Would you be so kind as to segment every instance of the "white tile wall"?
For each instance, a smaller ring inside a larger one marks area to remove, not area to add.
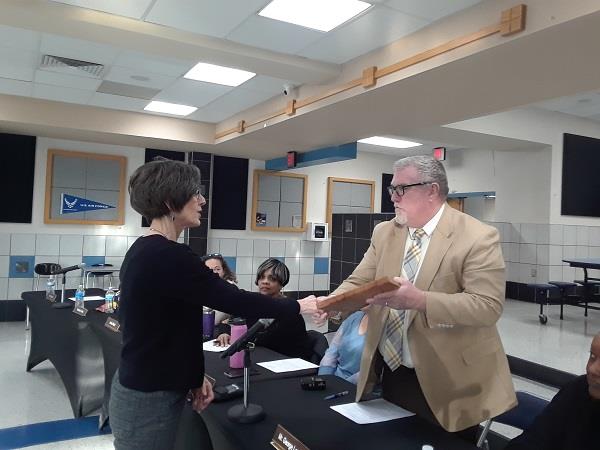
[[[0,234],[0,255],[10,255],[10,239],[11,239],[9,234]]]
[[[269,240],[263,239],[255,239],[253,245],[254,243],[254,248],[253,246],[254,251],[253,255],[259,257],[264,257],[265,259],[269,257],[270,255],[269,244]]]
[[[299,277],[299,290],[302,291],[312,291],[314,288],[313,280],[314,276],[311,274],[300,274]]]
[[[60,239],[60,255],[74,255],[81,256],[83,248],[83,236],[71,235],[62,235]]]
[[[60,235],[37,235],[35,239],[35,255],[58,255],[59,251]]]
[[[300,256],[303,257],[314,257],[315,251],[315,242],[309,241],[300,241]]]
[[[220,240],[218,239],[209,239],[207,245],[207,254],[221,253],[220,252]]]
[[[251,291],[254,280],[254,279],[252,275],[241,274],[241,275],[236,273],[238,287],[247,291]]]
[[[221,239],[220,242],[220,248],[219,253],[220,253],[224,256],[236,256],[237,252],[237,240],[235,239]]]
[[[105,256],[115,256],[120,257],[124,256],[128,248],[128,238],[125,236],[107,236],[106,239],[106,245]]]
[[[577,243],[577,226],[572,226],[567,225],[563,226],[563,244],[566,245],[576,245]]]
[[[84,236],[83,245],[83,255],[88,256],[104,256],[106,251],[106,236]]]
[[[249,275],[254,275],[255,273],[253,267],[253,257],[237,257],[236,262],[236,274]]]
[[[300,258],[300,274],[313,274],[314,272],[314,258]]]
[[[237,256],[254,256],[253,240],[247,239],[240,239],[238,240],[237,241]]]
[[[285,291],[298,291],[299,289],[299,275],[295,274],[290,274],[290,279],[288,284],[285,288]]]
[[[0,300],[6,300],[8,299],[7,295],[8,291],[8,285],[9,279],[7,278],[0,278]]]
[[[314,290],[329,290],[329,275],[327,274],[318,274],[314,275]]]
[[[10,255],[35,255],[35,240],[31,234],[11,234],[11,248]]]
[[[300,254],[300,241],[296,240],[287,240],[285,246],[285,255],[286,257],[293,256],[299,256]]]
[[[539,244],[549,244],[550,242],[550,230],[548,225],[546,224],[537,224],[536,228],[537,240],[536,242]]]
[[[280,240],[278,241],[270,241],[270,257],[284,257],[286,253],[285,247],[285,241]]]
[[[558,244],[562,245],[563,243],[563,225],[550,225],[550,243],[553,244]]]
[[[138,236],[128,236],[127,239],[127,248],[129,249],[133,243],[140,237]]]
[[[286,257],[285,260],[286,265],[290,271],[291,274],[299,274],[300,272],[300,258],[296,257]]]
[[[0,255],[0,277],[8,277],[9,275],[9,256],[2,255],[1,257]]]
[[[10,278],[8,284],[8,292],[7,297],[12,300],[21,299],[21,293],[25,291],[31,291],[33,288],[33,279],[29,278]]]
[[[585,246],[589,245],[589,227],[585,226],[577,226],[577,245],[580,246]]]
[[[323,241],[321,242],[315,242],[315,257],[329,257],[330,255],[330,242],[328,241]]]

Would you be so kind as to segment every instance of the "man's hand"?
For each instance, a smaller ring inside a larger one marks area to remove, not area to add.
[[[397,290],[383,293],[375,296],[367,301],[369,305],[374,304],[376,305],[387,306],[391,308],[398,309],[426,311],[426,301],[425,292],[415,287],[411,282],[404,278],[400,277],[394,277],[394,281],[400,284],[400,286]]]
[[[300,307],[300,314],[311,314],[315,313],[319,311],[316,304],[316,298],[313,294],[309,296],[298,300]]]
[[[194,410],[198,413],[202,411],[211,403],[214,398],[214,395],[211,382],[205,378],[202,387],[191,390],[193,397],[192,406]]]
[[[320,326],[324,324],[328,319],[330,317],[330,313],[320,310],[315,311],[317,312],[312,313],[311,317],[312,317],[313,322],[315,325]],[[325,300],[329,297],[327,296],[321,296],[316,299],[317,303],[318,302]]]
[[[217,346],[226,346],[230,344],[230,335],[225,333],[223,333],[218,336],[214,342]]]

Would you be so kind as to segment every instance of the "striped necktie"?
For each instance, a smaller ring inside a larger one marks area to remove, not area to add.
[[[396,370],[401,365],[403,329],[405,314],[405,310],[390,309],[384,332],[378,348],[385,362],[392,371]],[[416,229],[413,233],[412,242],[405,256],[403,264],[403,271],[407,279],[412,283],[414,280],[421,261],[421,252],[422,238],[427,234],[421,229]]]

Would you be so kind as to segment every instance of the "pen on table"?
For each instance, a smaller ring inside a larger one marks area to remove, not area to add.
[[[324,397],[324,400],[329,400],[341,397],[346,395],[350,392],[346,390],[338,393],[328,395]]]

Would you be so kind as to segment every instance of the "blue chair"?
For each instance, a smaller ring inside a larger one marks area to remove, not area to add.
[[[507,425],[523,430],[529,428],[535,419],[542,411],[548,405],[549,401],[530,393],[522,391],[516,391],[518,405],[514,408],[486,421],[484,428],[477,442],[477,448],[489,449],[487,441],[487,435],[493,422],[501,423]]]

